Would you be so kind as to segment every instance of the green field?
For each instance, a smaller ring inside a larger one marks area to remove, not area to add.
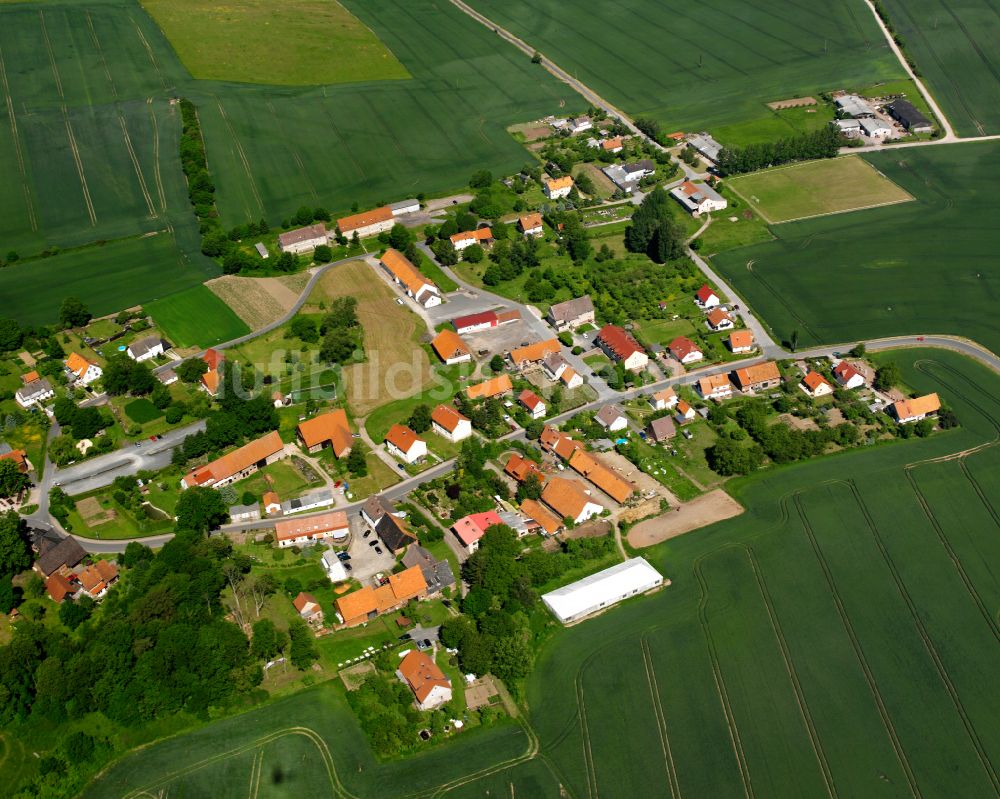
[[[774,223],[908,201],[913,198],[857,155],[795,164],[731,178],[726,183],[769,222]]]
[[[163,416],[163,412],[154,405],[149,399],[143,398],[138,398],[128,403],[124,408],[125,414],[133,421],[140,425],[145,424]]]
[[[182,348],[194,347],[203,348],[234,339],[250,332],[249,327],[220,299],[209,289],[202,284],[189,289],[146,304],[144,308],[153,319],[164,335],[174,346]]]
[[[796,3],[792,6],[773,0],[753,0],[733,6],[687,3],[675,0],[654,3],[637,0],[613,4],[590,0],[573,4],[572,13],[560,0],[471,0],[472,6],[530,44],[627,113],[659,119],[669,129],[703,130],[752,119],[776,118],[765,103],[841,88],[859,86],[904,76],[869,11],[862,3],[845,0],[819,4]],[[786,137],[795,126],[783,124],[778,127]]]
[[[928,86],[958,135],[973,136],[1000,132],[1000,59],[997,54],[996,39],[998,7],[992,0],[964,0],[960,3],[931,0],[882,0],[897,32],[905,41],[908,53],[915,59]]]
[[[946,333],[970,337],[994,351],[1000,351],[1000,330],[993,317],[994,298],[1000,295],[1000,273],[995,256],[1000,240],[1000,227],[996,226],[1000,205],[995,189],[1000,176],[1000,147],[993,143],[913,148],[864,156],[916,201],[854,213],[773,226],[775,241],[730,251],[712,259],[716,266],[781,339],[787,340],[793,331],[798,331],[800,346],[824,342],[834,343],[905,334]]]
[[[1000,377],[952,353],[915,349],[897,354],[905,381],[917,391],[939,390],[963,423],[953,432],[771,471],[733,486],[748,513],[644,552],[673,583],[663,590],[558,633],[542,653],[527,687],[530,723],[539,745],[534,755],[519,727],[508,725],[404,761],[376,765],[353,723],[337,684],[329,684],[147,748],[113,767],[83,795],[87,799],[136,795],[240,795],[251,784],[259,797],[286,797],[289,786],[272,778],[278,769],[302,795],[408,797],[558,796],[557,782],[570,797],[616,797],[993,796],[1000,785],[994,765],[1000,755],[1000,695],[995,690],[1000,582],[994,567],[1000,557],[995,498],[1000,490]]]
[[[315,85],[386,79],[406,79],[410,74],[366,26],[334,0],[298,0],[278,4],[264,0],[239,0],[220,5],[212,0],[143,0],[143,5],[165,32],[185,65],[195,78],[260,84]]]

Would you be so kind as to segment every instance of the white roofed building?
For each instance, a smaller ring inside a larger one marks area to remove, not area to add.
[[[663,577],[643,558],[637,557],[611,567],[543,595],[541,599],[562,624],[570,623],[602,610],[628,598],[646,592],[663,584]]]

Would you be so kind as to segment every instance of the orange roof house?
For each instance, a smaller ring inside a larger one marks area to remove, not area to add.
[[[579,523],[603,511],[603,507],[593,501],[576,481],[554,476],[548,482],[542,494],[542,501],[555,512],[559,518],[570,518]]]
[[[337,606],[344,625],[348,627],[364,623],[384,613],[397,609],[410,600],[426,595],[427,585],[420,566],[416,565],[398,573],[389,575],[387,583],[376,588],[366,586],[337,599]]]
[[[203,354],[202,359],[206,364],[210,370],[217,370],[224,360],[224,354],[214,349],[210,348]]]
[[[543,232],[543,219],[541,214],[536,212],[525,214],[519,217],[518,224],[523,234],[529,234],[533,232]]]
[[[349,523],[346,511],[332,511],[318,515],[313,515],[290,518],[275,522],[275,541],[281,547],[324,540],[330,538],[345,538],[349,530]]]
[[[623,147],[623,140],[621,136],[617,136],[612,138],[607,139],[602,142],[602,148],[608,152],[619,152]]]
[[[446,703],[452,698],[451,683],[441,670],[425,652],[413,649],[400,661],[397,674],[413,691],[417,706],[422,710],[428,710]]]
[[[936,413],[942,406],[937,392],[916,398],[899,401],[890,406],[890,411],[900,423],[920,420],[931,414]]]
[[[359,231],[372,226],[388,223],[394,219],[390,206],[383,206],[375,209],[344,217],[337,220],[337,227],[342,235],[350,237],[355,230]]]
[[[203,486],[220,487],[255,471],[262,465],[273,462],[284,456],[284,445],[277,431],[273,431],[203,466],[195,468],[182,479],[182,487]]]
[[[754,338],[753,333],[749,330],[736,330],[731,333],[728,340],[731,351],[735,353],[750,351],[754,346]]]
[[[402,253],[390,247],[380,258],[380,262],[398,283],[404,287],[409,295],[415,298],[426,287],[430,287],[436,294],[437,290],[435,284],[423,275],[411,261]]]
[[[545,480],[545,476],[538,467],[535,462],[517,453],[513,453],[508,460],[504,468],[505,473],[512,477],[519,482],[523,482],[532,474],[536,475],[543,484]]]
[[[777,364],[773,360],[736,370],[734,374],[736,384],[741,391],[756,390],[775,386],[781,383],[781,374]]]
[[[451,235],[450,239],[454,247],[459,250],[471,245],[476,244],[487,246],[493,242],[493,235],[490,227],[482,227],[474,230],[461,232]]]
[[[559,531],[562,527],[562,520],[558,518],[538,501],[530,499],[525,499],[521,504],[521,511],[541,526],[544,531],[549,535],[553,535]]]
[[[384,440],[404,452],[408,452],[415,443],[421,440],[414,431],[405,425],[398,424],[394,424],[387,433]]]
[[[447,364],[451,364],[471,360],[472,355],[471,350],[463,339],[455,331],[448,329],[444,329],[432,340],[431,345],[440,358]]]
[[[630,483],[619,476],[589,453],[582,449],[578,449],[569,460],[570,467],[586,478],[621,505],[635,492],[635,487]]]
[[[833,392],[833,387],[825,377],[817,372],[810,370],[804,377],[802,381],[805,392],[811,396],[822,396]]]
[[[504,394],[513,390],[513,385],[510,376],[506,374],[502,374],[478,384],[470,386],[466,388],[466,395],[470,400],[495,397]]]
[[[327,446],[331,448],[338,459],[350,453],[353,445],[353,438],[345,410],[339,408],[315,417],[299,424],[297,428],[298,437],[309,453],[316,452]]]
[[[439,404],[434,410],[431,415],[432,423],[440,427],[450,435],[454,436],[464,422],[471,435],[471,421],[452,407],[444,404]]]
[[[574,439],[566,433],[561,432],[550,426],[546,425],[543,430],[539,440],[544,450],[553,452],[564,461],[568,461],[576,450],[584,447],[580,442]]]
[[[60,573],[56,572],[49,576],[45,583],[46,590],[51,599],[57,603],[62,603],[68,595],[71,597],[77,591],[70,582],[67,577]]]
[[[77,578],[84,592],[92,598],[97,599],[104,595],[109,587],[118,579],[119,573],[117,565],[110,561],[104,560],[97,560],[96,562],[84,568],[78,573]]]
[[[21,376],[22,381],[25,386],[30,383],[40,379],[40,376],[38,372],[33,370]]]
[[[519,368],[532,364],[541,362],[548,354],[560,351],[561,345],[557,338],[553,338],[548,340],[537,342],[524,347],[520,347],[515,349],[510,352],[510,358],[513,364]]]
[[[28,462],[26,458],[26,451],[18,449],[0,455],[0,461],[5,460],[10,460],[14,462],[21,473],[25,473],[28,472]]]
[[[733,327],[732,319],[725,309],[718,307],[711,310],[706,317],[708,323],[711,328],[716,331]]]
[[[91,361],[83,356],[76,352],[71,352],[66,361],[66,366],[78,379],[82,379],[90,368],[99,366],[95,362]]]

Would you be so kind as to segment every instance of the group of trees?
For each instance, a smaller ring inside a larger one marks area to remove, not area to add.
[[[510,492],[506,482],[500,475],[486,467],[486,463],[495,445],[484,446],[482,442],[474,437],[463,441],[453,469],[450,473],[425,485],[423,489],[428,507],[441,509],[453,520],[472,514],[494,509],[496,504],[495,495],[505,499],[509,498]],[[439,497],[439,492],[443,493],[445,497]]]
[[[489,286],[495,286],[505,281],[512,280],[520,276],[524,270],[536,267],[540,264],[539,250],[540,244],[535,237],[523,237],[512,242],[506,239],[496,241],[492,250],[489,255],[490,262],[483,274],[483,282]]]
[[[146,363],[133,360],[125,353],[118,353],[107,359],[103,374],[103,385],[106,392],[114,397],[129,394],[135,396],[143,396],[152,393],[158,386],[162,386]],[[163,407],[169,404],[169,392],[163,387],[166,394],[166,402]]]
[[[818,130],[800,134],[772,142],[753,144],[735,148],[723,147],[719,155],[717,166],[720,173],[725,176],[757,171],[769,167],[797,161],[836,157],[840,148],[845,142],[839,131],[829,127],[824,127]]]
[[[92,317],[92,315],[82,300],[73,296],[64,298],[60,308],[60,323],[64,329],[82,327],[88,324]]]
[[[329,311],[320,323],[318,332],[322,337],[318,354],[322,360],[331,364],[345,364],[355,358],[355,353],[363,347],[363,333],[357,314],[357,299],[351,296],[334,298]]]
[[[15,575],[30,567],[32,559],[26,524],[14,510],[0,515],[0,613],[9,613],[19,602],[21,589],[15,589],[11,580]],[[0,692],[0,701],[2,701],[2,692]]]
[[[630,252],[645,253],[656,263],[661,264],[683,257],[685,253],[684,244],[684,231],[674,219],[671,206],[672,201],[665,190],[659,186],[646,196],[640,206],[633,214],[625,232],[625,246]]]

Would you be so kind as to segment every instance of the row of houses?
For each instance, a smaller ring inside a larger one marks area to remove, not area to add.
[[[343,236],[350,237],[356,235],[361,239],[391,230],[398,217],[420,211],[420,202],[414,198],[402,201],[338,219],[336,225],[336,231],[328,231],[323,222],[302,227],[279,234],[278,243],[280,251],[298,254],[313,251],[318,246],[327,245],[333,241],[338,230]],[[264,258],[267,250],[259,246],[258,250]]]

